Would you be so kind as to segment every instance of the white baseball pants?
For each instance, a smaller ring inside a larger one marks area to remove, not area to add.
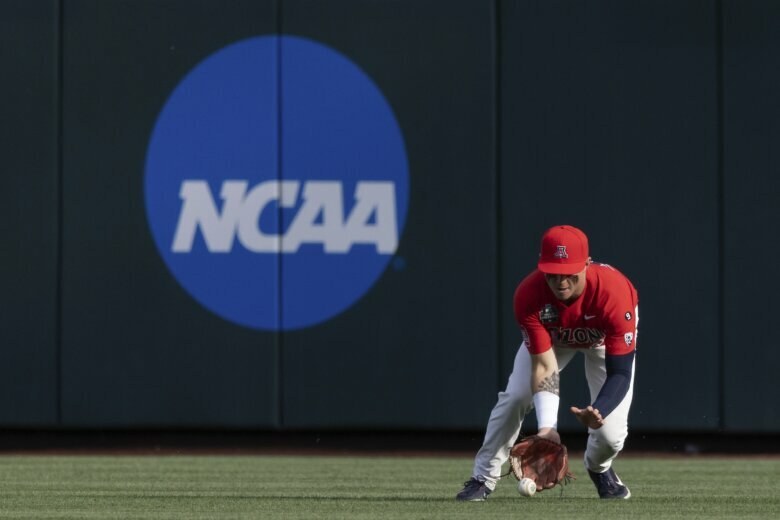
[[[531,389],[531,357],[524,342],[520,347],[515,358],[514,366],[505,391],[498,394],[498,400],[491,413],[482,447],[476,455],[473,476],[485,481],[492,490],[500,478],[502,466],[508,459],[510,450],[519,433],[524,417],[533,410],[533,399]],[[628,433],[627,421],[633,393],[634,369],[628,392],[619,405],[610,413],[602,427],[596,430],[588,428],[589,437],[585,454],[585,465],[587,469],[599,473],[606,471],[622,448]],[[592,403],[596,398],[606,378],[605,357],[605,347],[591,349],[553,348],[561,372],[579,351],[585,356],[584,365]],[[569,405],[564,405],[565,399],[562,395],[560,414],[568,412]],[[569,403],[581,408],[591,403]]]

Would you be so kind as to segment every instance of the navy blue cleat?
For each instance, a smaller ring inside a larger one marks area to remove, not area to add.
[[[484,501],[492,491],[485,483],[480,481],[473,476],[470,480],[464,483],[464,488],[456,495],[456,499],[462,501]]]
[[[603,473],[597,473],[587,470],[598,491],[600,498],[605,499],[628,499],[631,495],[630,491],[621,481],[612,468]]]

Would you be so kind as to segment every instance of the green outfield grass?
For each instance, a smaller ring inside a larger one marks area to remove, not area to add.
[[[318,456],[4,456],[0,457],[0,518],[183,518],[369,518],[495,518],[558,519],[651,518],[780,518],[780,460],[693,457],[621,458],[614,466],[635,495],[628,501],[598,501],[591,483],[576,460],[574,469],[579,479],[566,487],[562,496],[556,489],[526,499],[517,494],[512,477],[503,480],[487,503],[456,503],[454,496],[470,473],[471,458],[438,458]]]

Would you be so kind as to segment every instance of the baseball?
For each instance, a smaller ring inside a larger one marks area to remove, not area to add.
[[[522,478],[518,483],[518,491],[522,496],[530,497],[534,495],[536,491],[536,485],[533,479],[527,478]]]

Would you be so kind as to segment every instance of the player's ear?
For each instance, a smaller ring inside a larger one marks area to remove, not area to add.
[[[585,264],[586,267],[590,265],[592,262],[592,257],[589,256],[586,261]]]

